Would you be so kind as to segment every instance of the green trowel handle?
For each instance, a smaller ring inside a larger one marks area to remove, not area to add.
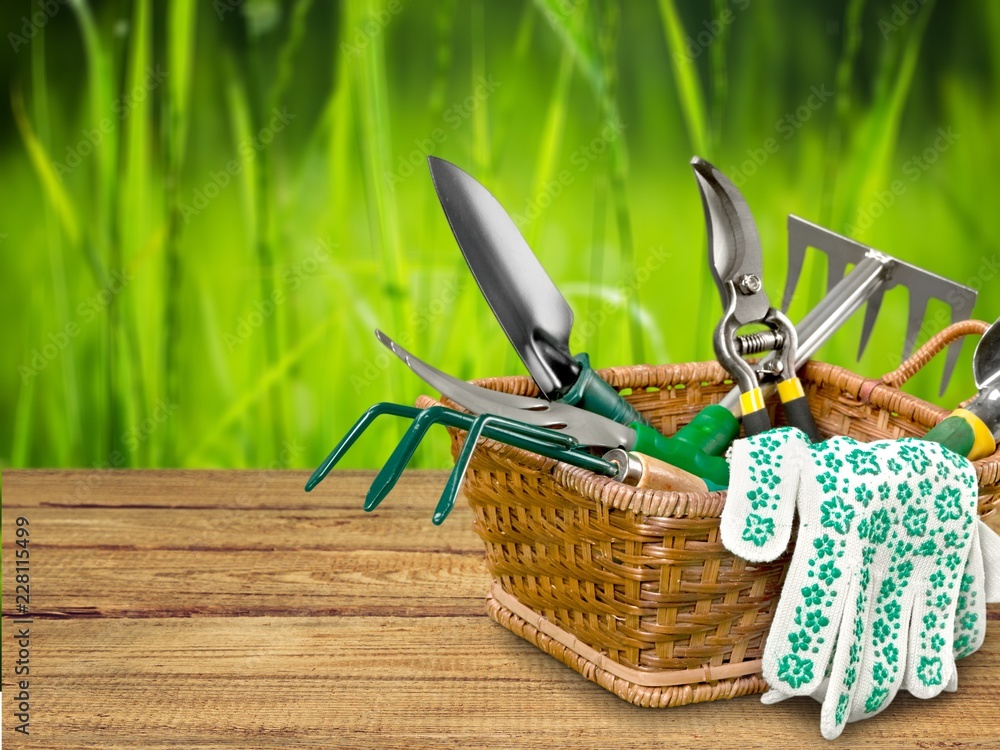
[[[579,378],[569,392],[558,401],[575,406],[611,419],[616,422],[626,425],[636,422],[645,426],[650,426],[649,421],[625,400],[616,389],[601,378],[590,366],[589,357],[585,354],[579,354],[575,358],[582,366]]]
[[[989,428],[978,416],[965,409],[956,409],[953,413],[928,432],[923,439],[936,442],[953,451],[972,460],[977,460],[992,454],[996,449],[996,444]]]
[[[739,434],[740,422],[730,410],[718,404],[713,404],[701,409],[692,421],[679,430],[671,439],[692,446],[692,448],[711,456],[721,456],[729,447]]]
[[[698,425],[686,435],[682,436],[683,430],[671,437],[665,437],[652,428],[636,423],[631,425],[638,435],[632,450],[657,458],[705,480],[711,490],[725,489],[729,482],[729,465],[725,457],[709,455],[703,448],[705,437],[701,431],[705,423],[704,419],[702,425]],[[692,442],[684,438],[696,438]],[[732,414],[725,410],[734,421]],[[738,432],[739,425],[737,421],[736,426]]]

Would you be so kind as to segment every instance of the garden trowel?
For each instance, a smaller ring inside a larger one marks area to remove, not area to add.
[[[586,354],[573,355],[568,347],[573,321],[573,312],[529,247],[512,219],[492,194],[470,175],[449,162],[430,156],[427,161],[440,202],[464,257],[484,296],[531,376],[547,399],[577,406],[626,425],[638,422],[646,426],[650,423],[592,369]]]

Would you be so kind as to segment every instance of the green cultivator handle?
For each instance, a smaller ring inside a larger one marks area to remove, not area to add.
[[[587,354],[581,353],[574,358],[582,367],[578,380],[559,401],[608,418],[623,425],[638,423],[647,427],[651,426],[649,420],[628,403],[615,388],[602,379],[592,368]]]

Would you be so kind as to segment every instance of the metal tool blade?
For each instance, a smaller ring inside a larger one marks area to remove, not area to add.
[[[852,278],[866,259],[876,259],[886,266],[882,281],[872,292],[863,329],[859,356],[866,346],[879,310],[884,292],[898,286],[906,287],[910,296],[910,310],[903,358],[905,359],[919,341],[921,328],[929,301],[934,298],[945,302],[951,309],[951,323],[969,319],[977,297],[976,290],[886,254],[793,215],[788,218],[789,262],[788,279],[782,301],[782,309],[787,310],[800,277],[806,250],[809,246],[827,254],[831,280],[840,275],[848,265],[856,266],[841,280]],[[943,393],[954,371],[961,349],[961,340],[950,345],[946,359],[941,387]]]
[[[551,400],[560,399],[576,382],[582,368],[569,351],[569,338],[573,322],[572,310],[541,265],[519,231],[515,223],[492,194],[470,175],[448,162],[430,155],[428,163],[438,197],[464,257],[483,294],[512,344],[544,395]]]
[[[976,387],[981,390],[1000,384],[1000,318],[990,326],[990,327],[977,344],[973,357],[973,370]]]
[[[711,164],[700,157],[694,157],[691,161],[699,187],[707,220],[709,264],[723,301],[730,296],[726,283],[732,281],[738,290],[743,279],[755,278],[760,291],[743,297],[738,323],[763,319],[770,307],[769,299],[760,286],[762,275],[762,248],[754,219],[745,198],[732,182]]]
[[[456,378],[428,364],[409,352],[380,330],[376,330],[376,337],[426,383],[456,403],[476,414],[490,413],[562,432],[575,438],[581,445],[590,446],[629,448],[635,444],[636,434],[634,430],[604,417],[566,404],[491,390]]]

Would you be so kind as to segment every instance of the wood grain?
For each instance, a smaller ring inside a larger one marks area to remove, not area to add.
[[[4,478],[3,721],[9,747],[93,748],[142,747],[603,747],[830,747],[818,734],[819,705],[806,698],[764,708],[755,697],[667,710],[640,709],[625,703],[494,624],[485,616],[483,600],[489,581],[468,508],[460,504],[442,527],[431,526],[430,515],[446,476],[440,472],[410,472],[374,515],[359,510],[371,472],[342,472],[307,496],[302,472],[6,472]],[[879,717],[847,728],[837,747],[1000,748],[997,678],[1000,674],[1000,607],[990,606],[988,635],[983,649],[960,663],[960,691],[925,702],[902,695]],[[32,535],[31,737],[12,732],[13,529],[18,514],[30,518]]]

